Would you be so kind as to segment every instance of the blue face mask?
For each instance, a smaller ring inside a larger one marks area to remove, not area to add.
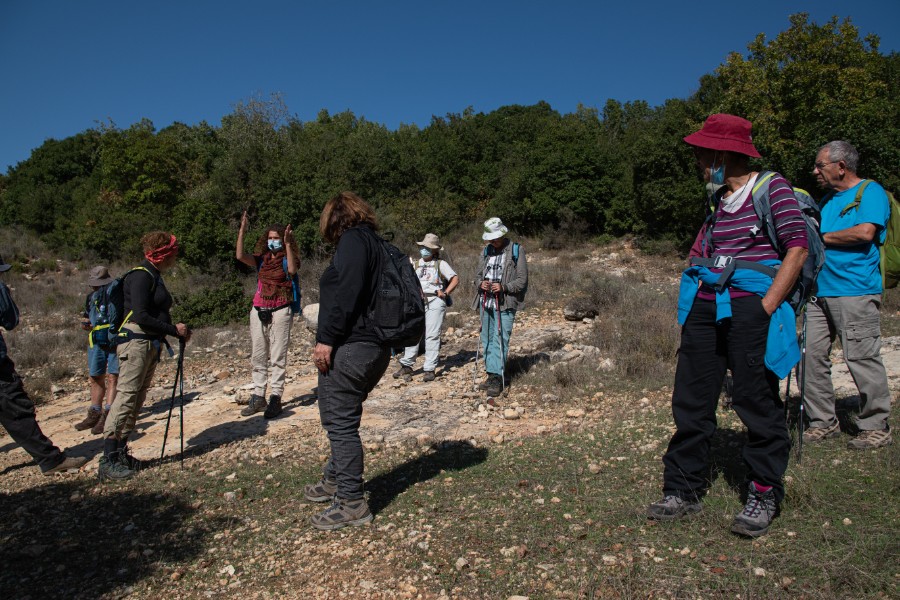
[[[720,185],[724,184],[724,178],[725,180],[724,172],[725,168],[724,161],[719,165],[717,167],[714,160],[713,164],[710,168],[710,182],[715,185]]]
[[[278,239],[269,239],[268,242],[268,248],[272,251],[277,251],[283,248],[282,240]]]
[[[432,251],[427,248],[422,247],[424,248],[420,248],[420,254],[422,258],[429,258],[433,255]]]

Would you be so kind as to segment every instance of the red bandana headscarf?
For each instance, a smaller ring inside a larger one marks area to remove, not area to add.
[[[161,263],[171,256],[177,255],[179,249],[175,235],[171,235],[169,242],[165,245],[151,251],[145,253],[145,257],[152,263],[155,265]]]

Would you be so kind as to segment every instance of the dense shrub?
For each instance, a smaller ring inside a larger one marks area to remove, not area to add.
[[[174,306],[171,312],[173,321],[186,323],[191,327],[200,327],[214,325],[222,325],[245,318],[248,313],[250,300],[245,294],[243,284],[236,280],[229,280],[214,288],[204,289],[188,294],[182,298],[176,297]]]

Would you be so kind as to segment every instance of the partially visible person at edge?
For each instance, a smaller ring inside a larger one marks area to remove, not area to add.
[[[478,387],[487,393],[491,405],[495,404],[493,399],[502,393],[504,384],[509,384],[506,369],[510,338],[517,310],[523,307],[528,285],[528,267],[524,249],[521,245],[512,243],[506,236],[508,229],[499,218],[493,217],[484,222],[483,240],[489,242],[484,249],[476,284],[477,288],[473,308],[480,312],[481,320],[480,342],[483,348],[484,364],[488,378]]]
[[[321,422],[329,438],[331,453],[323,469],[323,477],[318,483],[305,485],[305,499],[314,502],[333,501],[330,507],[311,518],[312,527],[322,530],[333,530],[349,525],[363,525],[373,519],[363,492],[363,450],[359,433],[363,403],[386,370],[390,359],[390,348],[381,345],[366,315],[374,301],[382,260],[381,249],[375,232],[378,228],[375,214],[370,205],[354,193],[343,192],[327,201],[320,218],[320,232],[326,242],[335,245],[335,253],[320,280],[320,306],[313,359],[318,372],[318,400]]]
[[[442,248],[437,234],[427,233],[422,241],[416,242],[419,247],[420,259],[414,264],[425,298],[425,361],[423,367],[423,381],[428,382],[435,380],[435,372],[439,358],[441,329],[450,296],[459,283],[458,275],[448,263],[441,259]],[[418,355],[419,345],[417,344],[406,348],[400,360],[400,369],[393,374],[394,378],[410,379],[413,372],[412,368]]]
[[[56,446],[43,433],[36,420],[35,407],[24,388],[22,379],[16,371],[13,361],[9,358],[7,348],[2,333],[0,333],[0,422],[11,438],[25,450],[35,461],[45,476],[81,468],[88,460],[84,457],[68,456]],[[7,331],[14,329],[19,324],[19,311],[5,283],[0,280],[0,326]],[[0,274],[7,271],[12,267],[0,257]]]
[[[831,376],[830,350],[839,335],[845,361],[859,392],[860,409],[853,419],[859,434],[847,443],[850,449],[872,449],[892,444],[888,422],[891,398],[886,371],[880,355],[881,345],[880,309],[882,298],[882,279],[878,244],[884,242],[890,211],[889,200],[883,188],[872,180],[866,184],[857,207],[847,209],[854,201],[864,181],[857,174],[859,155],[852,145],[844,141],[832,141],[820,148],[816,157],[813,171],[820,186],[829,192],[821,206],[822,231],[826,249],[825,264],[817,279],[816,301],[808,303],[807,326],[807,348],[804,361],[806,412],[811,426],[804,434],[804,441],[815,442],[840,434],[840,428],[835,412],[835,394]]]
[[[748,430],[748,441],[743,450],[743,458],[748,468],[747,497],[744,509],[735,516],[730,531],[750,538],[766,534],[784,496],[783,476],[788,462],[790,443],[778,381],[787,375],[800,359],[793,310],[785,300],[794,285],[808,253],[805,223],[790,184],[777,172],[766,184],[780,250],[772,246],[754,210],[751,193],[759,174],[750,167],[750,157],[761,157],[751,140],[751,122],[729,114],[711,114],[700,130],[683,139],[691,146],[705,182],[721,186],[716,193],[710,247],[694,258],[682,276],[678,313],[682,329],[671,405],[676,429],[663,458],[663,499],[648,506],[648,518],[665,521],[674,520],[701,511],[701,500],[709,486],[709,449],[716,426],[716,409],[727,368],[733,375],[732,406]],[[778,268],[775,277],[754,270],[759,264]],[[724,269],[717,265],[731,262],[732,274],[721,281]]]
[[[104,331],[104,326],[108,327],[106,286],[114,280],[106,266],[98,265],[91,270],[87,284],[92,290],[86,297],[84,311],[82,315],[82,329],[88,332],[88,363],[90,387],[90,406],[84,419],[73,427],[79,431],[90,429],[92,434],[97,435],[102,433],[111,405],[115,400],[119,369],[118,357],[114,349],[99,342]]]
[[[236,260],[256,269],[259,278],[250,313],[250,334],[252,346],[251,356],[253,389],[248,405],[241,411],[241,415],[248,416],[264,411],[264,417],[268,419],[276,417],[281,414],[288,350],[293,320],[293,314],[290,308],[293,298],[291,278],[296,274],[299,266],[299,250],[293,238],[292,227],[275,224],[269,226],[256,242],[252,256],[244,253],[244,237],[248,224],[247,212],[242,217],[236,245]],[[265,397],[267,380],[270,394],[267,402]]]
[[[103,431],[104,439],[103,455],[99,461],[98,476],[100,481],[130,479],[140,467],[139,461],[130,456],[127,446],[128,438],[134,429],[137,417],[144,402],[160,357],[162,345],[167,345],[166,336],[173,336],[186,343],[190,340],[191,331],[184,323],[172,324],[170,314],[173,301],[160,274],[174,267],[179,249],[176,237],[166,232],[156,231],[144,235],[141,241],[145,258],[137,267],[125,275],[122,285],[125,320],[120,328],[123,339],[117,346],[120,370],[116,399],[112,405]]]

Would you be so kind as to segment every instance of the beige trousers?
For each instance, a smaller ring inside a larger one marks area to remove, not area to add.
[[[137,417],[143,405],[160,357],[160,342],[140,339],[133,339],[118,346],[117,353],[120,365],[116,397],[111,407],[104,426],[104,437],[114,436],[120,440],[125,440],[134,429]],[[130,323],[125,328],[135,333],[145,333],[138,325]]]
[[[272,322],[266,326],[259,321],[258,311],[251,307],[250,316],[250,330],[252,346],[252,352],[251,356],[253,393],[265,398],[267,382],[269,387],[269,393],[281,396],[284,392],[287,355],[293,318],[290,307],[286,307],[272,313]]]

